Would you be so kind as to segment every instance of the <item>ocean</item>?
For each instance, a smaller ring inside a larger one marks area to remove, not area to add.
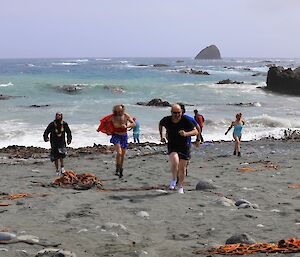
[[[243,132],[243,140],[257,139],[268,136],[281,137],[285,129],[300,129],[300,97],[277,94],[260,89],[266,85],[266,75],[269,65],[275,64],[285,67],[295,68],[300,66],[300,59],[255,59],[227,58],[220,60],[195,60],[191,58],[63,58],[59,59],[0,59],[0,94],[18,97],[0,101],[1,110],[0,115],[0,147],[15,145],[49,147],[49,143],[45,143],[42,136],[46,127],[54,118],[56,112],[61,110],[73,133],[72,147],[91,146],[95,144],[109,144],[109,137],[96,132],[100,119],[111,112],[113,105],[123,103],[128,113],[139,120],[141,125],[141,142],[159,142],[158,123],[162,117],[170,114],[170,108],[141,106],[135,103],[140,102],[147,102],[154,98],[160,98],[171,103],[180,102],[189,104],[186,108],[187,114],[193,115],[193,110],[197,108],[206,120],[202,135],[206,141],[217,140],[231,140],[231,133],[225,137],[224,133],[235,117],[235,113],[242,112],[246,123]],[[190,69],[206,71],[211,75],[199,75],[184,73]],[[244,83],[240,84],[217,84],[217,81],[228,79]],[[69,87],[77,87],[75,92],[66,92]],[[129,141],[133,141],[131,131]],[[30,107],[35,104],[42,107]]]

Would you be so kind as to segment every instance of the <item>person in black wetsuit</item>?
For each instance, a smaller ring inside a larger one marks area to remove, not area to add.
[[[172,176],[170,183],[170,189],[175,189],[177,176],[179,177],[178,186],[178,193],[184,194],[183,187],[184,177],[186,170],[187,162],[190,158],[190,145],[187,137],[198,135],[198,132],[194,124],[186,117],[182,115],[182,110],[179,104],[174,104],[171,108],[171,116],[167,116],[162,119],[159,124],[159,130],[161,141],[165,143],[166,139],[163,133],[163,127],[165,127],[167,136],[168,144],[168,151],[171,168]]]
[[[56,174],[59,175],[63,173],[64,173],[65,169],[64,168],[64,163],[63,159],[66,157],[67,151],[65,137],[66,133],[67,135],[67,142],[68,146],[70,144],[72,140],[72,136],[71,131],[68,125],[64,120],[63,122],[63,115],[61,112],[57,112],[55,116],[55,120],[50,123],[47,127],[43,135],[44,141],[47,142],[49,141],[49,133],[50,135],[50,141],[51,147],[50,160],[55,163],[56,170]],[[60,170],[59,167],[59,159],[60,161]]]

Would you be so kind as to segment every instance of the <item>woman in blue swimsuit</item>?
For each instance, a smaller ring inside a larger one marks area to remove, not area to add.
[[[235,141],[235,146],[233,154],[235,155],[238,154],[238,156],[241,156],[240,147],[242,132],[243,127],[245,123],[243,119],[242,118],[242,113],[238,113],[237,115],[236,113],[236,120],[231,123],[231,125],[225,133],[226,136],[229,131],[230,131],[232,127],[234,127],[233,136],[233,137]]]

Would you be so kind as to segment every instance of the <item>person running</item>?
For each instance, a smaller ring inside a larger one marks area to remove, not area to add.
[[[230,131],[233,126],[234,128],[233,133],[233,137],[235,141],[235,145],[233,155],[239,154],[237,155],[240,156],[241,156],[240,148],[242,133],[243,126],[245,125],[244,119],[243,121],[242,117],[242,113],[238,113],[237,115],[236,113],[236,120],[232,122],[230,126],[226,132],[225,133],[226,136],[229,131]]]
[[[54,160],[56,171],[56,175],[60,175],[64,173],[65,172],[64,165],[64,160],[62,160],[66,157],[67,151],[65,137],[66,134],[67,136],[67,145],[71,144],[72,138],[71,130],[70,129],[68,125],[64,120],[63,122],[63,115],[61,112],[57,112],[55,116],[55,120],[53,121],[49,124],[44,132],[43,137],[45,142],[49,142],[49,133],[50,135],[50,140],[51,148],[50,159],[53,163]],[[59,167],[59,160],[60,162],[60,170]]]
[[[113,106],[113,113],[105,117],[100,121],[100,125],[97,131],[105,133],[111,136],[110,142],[114,145],[114,149],[116,152],[116,170],[115,175],[119,176],[119,178],[123,178],[123,166],[126,150],[128,146],[128,138],[127,129],[135,126],[136,125],[134,121],[129,114],[125,113],[125,106],[121,104]]]
[[[198,138],[200,139],[200,143],[204,143],[204,140],[202,135],[203,129],[204,124],[205,120],[203,115],[199,114],[197,109],[195,109],[194,112],[194,119],[196,120],[200,127],[199,136]]]
[[[201,128],[197,121],[191,116],[190,116],[186,114],[185,105],[183,104],[179,104],[182,110],[182,114],[186,117],[191,121],[192,121],[192,122],[196,128],[198,132],[196,139],[195,143],[196,141],[197,145],[200,141],[200,136],[199,138],[200,134]],[[188,142],[191,147],[192,141],[191,137],[188,137]]]
[[[167,116],[161,119],[159,123],[159,130],[160,138],[161,142],[165,143],[167,142],[168,148],[168,152],[171,168],[172,176],[169,187],[171,190],[175,190],[177,176],[179,177],[178,186],[178,193],[184,194],[183,186],[184,180],[184,175],[186,171],[187,162],[190,158],[190,149],[187,137],[195,136],[198,133],[196,128],[190,120],[186,117],[182,115],[182,110],[179,104],[173,104],[171,107],[171,116]],[[167,141],[163,132],[163,127],[166,129]]]
[[[139,145],[140,141],[139,139],[140,133],[140,123],[141,122],[137,121],[136,117],[134,117],[133,120],[135,123],[136,124],[135,127],[132,127],[133,135],[134,143],[138,143]]]

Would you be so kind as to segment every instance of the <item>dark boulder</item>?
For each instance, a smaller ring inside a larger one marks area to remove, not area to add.
[[[218,82],[216,83],[218,84],[243,84],[244,82],[229,80],[231,79],[224,79],[226,80],[222,80]]]
[[[259,76],[267,76],[267,73],[265,72],[258,72],[251,75],[252,76],[254,77]]]
[[[153,67],[167,67],[170,65],[164,64],[153,64]]]
[[[183,60],[177,60],[176,63],[183,63],[185,61]]]
[[[33,108],[38,108],[47,107],[51,106],[49,104],[39,105],[34,104],[29,106],[29,107]]]
[[[166,107],[170,107],[172,105],[169,102],[161,100],[162,99],[153,99],[148,102],[138,102],[137,105],[150,106]]]
[[[196,186],[196,190],[203,191],[216,189],[217,188],[212,181],[205,180],[200,180],[197,184]]]
[[[23,96],[18,96],[4,95],[0,94],[0,100],[7,100],[21,97]]]
[[[219,49],[214,45],[210,45],[199,52],[195,59],[221,59],[221,55]]]
[[[266,89],[269,90],[276,92],[281,93],[296,95],[300,95],[300,75],[299,68],[292,70],[291,68],[285,69],[282,67],[270,67],[268,72],[267,79],[267,85]]]
[[[244,233],[242,234],[238,234],[234,235],[227,239],[225,244],[235,244],[239,243],[244,244],[252,244],[256,243],[254,239],[249,236],[248,234]]]
[[[68,94],[75,94],[80,93],[83,88],[82,86],[78,84],[79,85],[62,85],[57,87],[56,89],[61,92]]]

